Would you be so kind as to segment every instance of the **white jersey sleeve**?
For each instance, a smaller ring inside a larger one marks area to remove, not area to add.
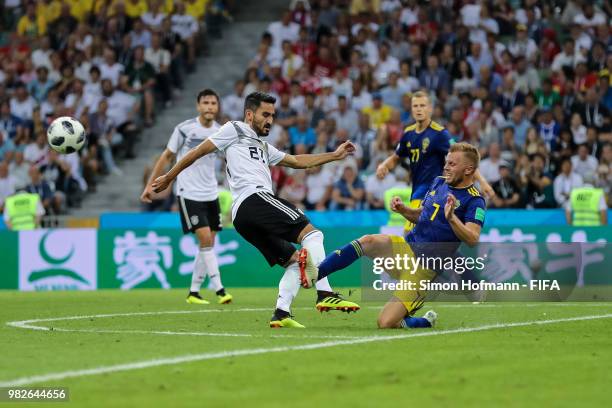
[[[266,142],[265,144],[266,144],[268,155],[269,164],[274,166],[275,165],[276,165],[284,159],[286,155],[287,154],[279,150],[270,144]]]
[[[168,150],[175,154],[177,154],[182,146],[181,147],[182,140],[178,126],[176,127],[175,127],[166,147]]]
[[[229,121],[219,128],[217,132],[209,137],[209,140],[216,146],[219,151],[224,151],[231,145],[235,142],[239,140],[237,132],[234,126],[231,121]]]

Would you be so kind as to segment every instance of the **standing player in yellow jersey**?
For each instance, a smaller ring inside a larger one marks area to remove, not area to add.
[[[407,158],[410,166],[412,181],[412,190],[410,208],[418,208],[434,179],[442,174],[446,156],[451,145],[455,143],[446,129],[440,124],[431,119],[433,108],[429,95],[423,91],[419,91],[413,94],[411,104],[411,113],[416,122],[406,128],[402,137],[396,147],[395,152],[378,166],[376,173],[378,178],[382,179],[399,164],[402,159]],[[486,196],[490,197],[494,195],[493,189],[476,169],[475,177]],[[414,225],[407,221],[405,228],[407,233]]]

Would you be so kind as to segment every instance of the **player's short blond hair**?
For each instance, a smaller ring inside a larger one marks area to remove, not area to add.
[[[428,101],[431,105],[432,101],[431,98],[428,92],[420,90],[412,94],[412,98],[423,98],[421,97],[427,98]]]
[[[480,156],[477,148],[470,144],[465,142],[460,142],[452,145],[449,150],[451,152],[460,152],[464,153],[464,155],[469,161],[473,163],[474,168],[478,168],[480,160]]]

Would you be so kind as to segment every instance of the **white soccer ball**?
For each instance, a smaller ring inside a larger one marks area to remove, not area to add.
[[[82,124],[77,120],[71,117],[65,116],[56,118],[50,125],[47,131],[48,142],[51,148],[60,153],[67,154],[75,152],[81,149],[85,143],[86,137],[85,130]]]

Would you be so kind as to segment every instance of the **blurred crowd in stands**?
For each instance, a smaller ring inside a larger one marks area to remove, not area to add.
[[[0,212],[7,197],[22,189],[39,194],[47,214],[63,214],[72,206],[79,206],[84,194],[95,191],[98,179],[108,173],[122,174],[115,161],[134,158],[142,129],[153,126],[157,114],[180,97],[184,76],[194,71],[197,55],[205,52],[207,37],[219,37],[221,27],[226,20],[231,19],[230,11],[233,1],[207,0],[43,0],[35,1],[3,0],[0,4]],[[73,116],[83,123],[88,134],[88,145],[77,154],[63,155],[47,148],[46,130],[51,121],[58,116]]]
[[[476,144],[482,154],[481,171],[497,192],[488,205],[499,208],[552,208],[565,206],[572,189],[586,184],[601,188],[611,203],[612,167],[612,74],[611,2],[575,0],[292,0],[279,20],[271,23],[253,53],[243,78],[236,81],[234,92],[223,97],[220,121],[242,119],[244,95],[259,89],[277,97],[277,121],[267,141],[283,150],[295,153],[330,151],[347,139],[358,145],[356,155],[341,164],[302,171],[272,168],[277,194],[306,209],[382,209],[384,192],[392,187],[411,184],[406,163],[381,181],[374,174],[377,164],[392,154],[405,126],[413,122],[410,112],[411,94],[426,89],[434,103],[433,120],[446,127],[454,139]],[[224,0],[44,0],[36,1],[4,0],[0,5],[0,203],[20,187],[41,194],[47,213],[62,213],[69,206],[78,206],[84,192],[95,191],[96,179],[107,173],[121,174],[115,161],[133,158],[141,129],[154,125],[156,114],[180,95],[184,75],[193,70],[197,54],[205,50],[207,36],[215,36],[241,2]],[[45,131],[52,118],[64,115],[74,116],[86,126],[90,140],[80,154],[59,155],[47,148]]]
[[[572,189],[587,184],[604,189],[607,200],[611,203],[612,167],[612,140],[610,112],[612,108],[612,37],[610,33],[611,1],[480,0],[292,0],[279,21],[271,22],[241,79],[235,81],[235,91],[222,99],[224,119],[242,119],[243,96],[257,89],[277,96],[277,120],[268,140],[280,149],[298,154],[329,151],[349,138],[359,146],[355,157],[339,165],[298,172],[274,167],[273,176],[279,195],[306,209],[382,209],[385,190],[410,181],[407,165],[379,181],[374,174],[377,164],[392,154],[405,126],[413,122],[410,112],[411,94],[426,89],[434,103],[433,120],[446,127],[456,141],[467,141],[478,147],[482,155],[481,171],[497,193],[488,203],[491,208],[554,208],[566,205]]]

